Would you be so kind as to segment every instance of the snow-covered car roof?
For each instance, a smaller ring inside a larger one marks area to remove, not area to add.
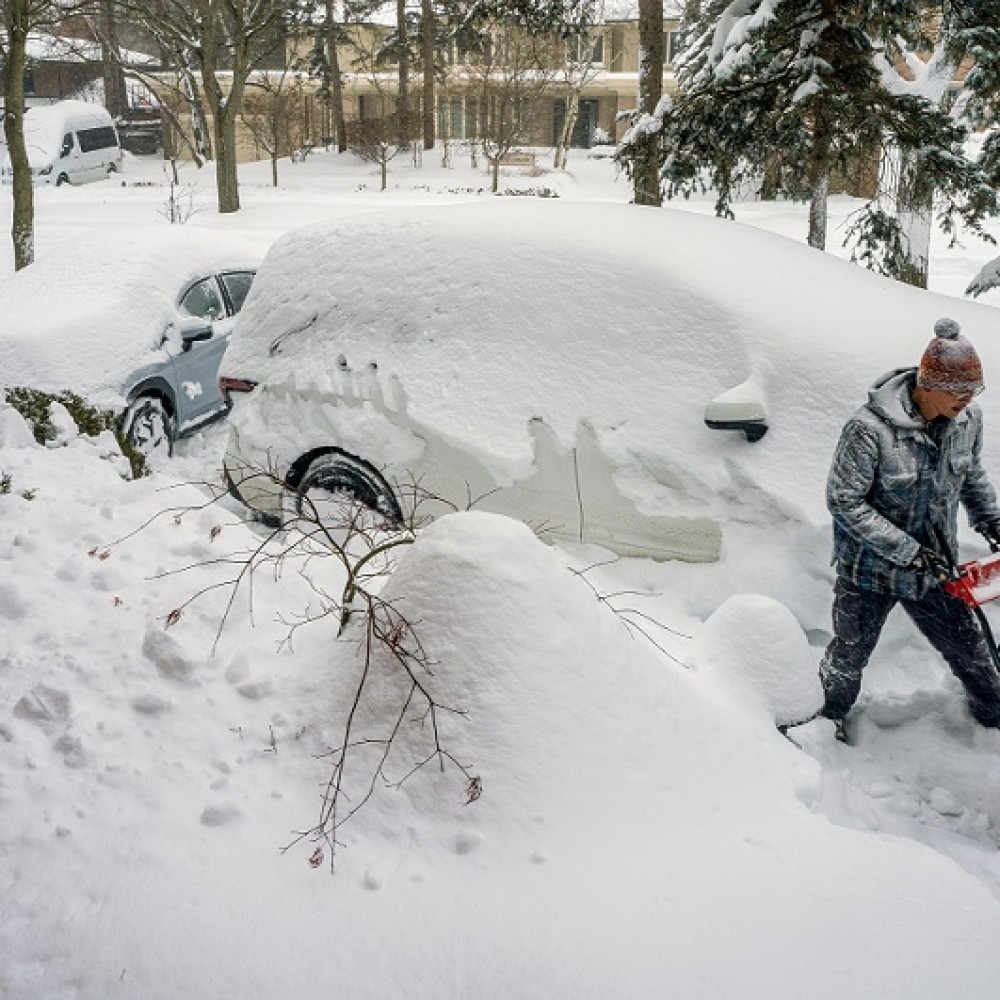
[[[176,298],[189,282],[221,270],[254,269],[262,254],[252,242],[202,229],[164,225],[161,229],[119,229],[86,233],[39,257],[28,267],[0,281],[0,386],[27,386],[53,392],[69,389],[104,405],[117,405],[129,375],[143,365],[163,359],[157,350],[170,323],[177,320]]]
[[[483,203],[393,211],[295,230],[275,243],[258,273],[254,296],[238,319],[223,370],[256,380],[326,388],[343,359],[356,371],[375,361],[381,381],[402,387],[410,417],[473,450],[500,475],[517,475],[531,458],[530,419],[540,416],[568,448],[582,419],[593,425],[604,451],[621,466],[636,464],[700,503],[728,493],[749,504],[756,486],[803,511],[822,513],[822,483],[843,420],[866,399],[867,385],[885,370],[916,364],[940,316],[953,316],[980,350],[988,373],[1000,373],[1000,313],[987,306],[914,289],[784,238],[732,222],[672,210],[506,198]],[[706,403],[739,385],[766,404],[770,432],[754,445],[741,435],[708,430],[703,421]],[[1000,468],[1000,426],[988,456]]]

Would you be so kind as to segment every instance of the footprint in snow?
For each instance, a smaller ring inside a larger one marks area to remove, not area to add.
[[[245,816],[244,810],[230,800],[221,800],[204,807],[199,820],[203,826],[218,827],[228,825],[240,820]]]

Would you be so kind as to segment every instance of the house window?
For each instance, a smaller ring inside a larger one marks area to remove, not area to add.
[[[675,30],[664,31],[663,43],[664,49],[664,59],[665,65],[672,67],[675,63],[676,59],[680,52],[681,46],[681,36],[679,31]]]
[[[588,45],[589,47],[589,64],[603,64],[604,58],[604,39],[602,34],[593,39],[577,36],[572,37],[566,41],[568,62],[579,64],[588,63]]]
[[[611,53],[610,68],[612,72],[618,72],[622,70],[624,50],[624,31],[619,27],[613,27],[611,31]]]

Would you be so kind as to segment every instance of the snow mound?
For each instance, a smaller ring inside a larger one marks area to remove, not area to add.
[[[604,748],[610,743],[621,747],[634,766],[665,751],[661,696],[668,680],[652,648],[631,642],[621,622],[600,606],[590,588],[566,569],[563,555],[540,542],[523,523],[481,511],[448,515],[422,532],[387,584],[382,598],[403,616],[392,620],[408,650],[422,649],[426,666],[410,661],[410,675],[392,650],[376,645],[351,740],[369,740],[368,761],[353,772],[359,784],[347,788],[352,801],[362,795],[393,727],[399,728],[383,770],[390,785],[409,775],[400,787],[413,811],[408,823],[444,809],[445,815],[470,821],[472,811],[494,830],[519,826],[572,786],[581,798],[597,785],[602,796],[617,795]],[[337,671],[328,743],[338,747],[363,669],[364,644],[355,669]],[[485,790],[482,800],[466,810],[467,783],[475,777]],[[451,759],[435,760],[435,735]],[[437,704],[432,719],[427,715],[428,697]],[[416,762],[434,764],[411,774]],[[404,808],[398,800],[387,803],[388,810]],[[635,809],[624,800],[616,808]]]
[[[696,655],[699,666],[717,676],[749,706],[767,712],[777,725],[789,724],[811,717],[823,704],[823,695],[817,671],[817,652],[810,645],[797,620],[786,606],[766,596],[753,594],[734,596],[726,600],[708,620],[696,643]]]
[[[37,445],[30,427],[27,422],[19,412],[11,406],[5,405],[0,405],[0,448],[22,449],[36,447]]]

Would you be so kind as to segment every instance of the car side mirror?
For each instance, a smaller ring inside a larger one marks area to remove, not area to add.
[[[213,326],[200,317],[190,317],[181,321],[179,329],[183,351],[189,351],[194,343],[209,340],[213,337]]]
[[[759,441],[766,433],[768,429],[766,408],[761,391],[751,379],[717,396],[706,405],[704,413],[704,422],[710,428],[716,430],[742,431],[749,442]]]

